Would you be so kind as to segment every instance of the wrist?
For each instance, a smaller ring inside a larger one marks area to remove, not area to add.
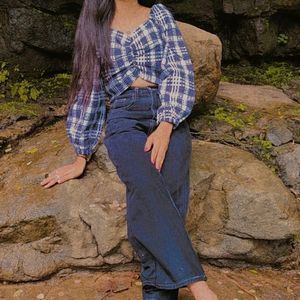
[[[83,160],[87,162],[90,160],[91,156],[92,155],[78,154],[77,155],[77,159],[79,160]]]
[[[171,133],[174,127],[174,124],[170,122],[166,121],[162,121],[159,123],[159,127],[163,127],[165,129],[170,131]]]

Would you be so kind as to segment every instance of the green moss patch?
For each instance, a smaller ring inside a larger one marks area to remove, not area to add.
[[[225,81],[243,84],[266,85],[271,85],[281,89],[285,85],[289,85],[290,81],[294,79],[300,79],[300,68],[292,65],[285,62],[275,62],[271,64],[269,63],[264,63],[258,66],[246,65],[248,66],[234,65],[228,65],[222,67],[222,80]]]
[[[41,107],[37,104],[31,103],[25,103],[17,101],[8,101],[4,103],[0,103],[0,114],[4,116],[11,115],[18,115],[18,114],[30,117],[38,116],[43,111]]]
[[[50,99],[54,97],[60,96],[65,94],[69,87],[71,79],[71,74],[64,73],[56,74],[48,78],[43,78],[42,73],[40,78],[34,79],[25,79],[23,74],[20,71],[18,66],[12,66],[5,62],[0,62],[0,100],[5,99],[15,101],[19,101],[24,103],[29,102],[38,102],[45,99]]]
[[[222,121],[237,129],[240,129],[246,126],[254,126],[256,121],[258,117],[257,113],[255,112],[248,111],[248,107],[242,103],[236,106],[230,104],[224,100],[224,106],[214,105],[206,111],[206,115],[207,115],[209,119],[214,120]]]

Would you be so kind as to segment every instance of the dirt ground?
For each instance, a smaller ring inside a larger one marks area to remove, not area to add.
[[[133,270],[121,271],[75,271],[68,270],[57,274],[46,280],[33,282],[15,284],[7,282],[1,282],[0,287],[0,300],[33,300],[37,299],[56,300],[138,300],[142,299],[141,288],[141,282],[139,276],[139,267],[135,267]],[[269,268],[257,269],[252,268],[242,269],[234,269],[224,268],[203,264],[203,267],[208,277],[207,283],[217,294],[220,300],[300,300],[300,270],[295,270],[281,271]],[[179,300],[192,300],[194,299],[187,287],[180,289],[179,296]]]

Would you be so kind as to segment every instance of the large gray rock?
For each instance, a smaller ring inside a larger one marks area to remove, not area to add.
[[[223,99],[227,100],[236,104],[240,104],[242,103],[252,108],[260,110],[273,110],[281,107],[285,105],[289,105],[296,108],[300,108],[299,104],[291,99],[284,93],[279,89],[273,86],[267,85],[261,85],[261,86],[246,84],[240,84],[222,81],[219,85],[217,96]]]
[[[300,49],[299,46],[300,34],[300,4],[298,0],[274,1],[269,0],[259,1],[238,1],[234,0],[216,1],[195,0],[193,1],[182,1],[166,0],[165,2],[173,8],[177,18],[180,20],[184,20],[208,31],[216,34],[220,37],[224,46],[223,57],[223,61],[227,60],[247,58],[261,56],[270,57],[281,57],[286,55],[298,57]],[[281,33],[288,38],[287,44],[278,43],[278,37]]]
[[[102,136],[93,160],[88,165],[84,176],[47,189],[40,186],[40,182],[46,172],[73,161],[74,154],[68,141],[63,123],[59,122],[55,125],[29,139],[21,141],[19,149],[0,158],[0,200],[0,280],[25,281],[37,280],[66,268],[105,268],[125,266],[138,259],[127,239],[126,230],[126,188],[119,178],[102,142]],[[299,217],[295,198],[275,175],[251,154],[241,150],[219,144],[193,140],[193,154],[191,168],[191,200],[188,214],[187,227],[196,250],[203,259],[212,259],[212,263],[231,266],[235,264],[283,264],[293,251],[290,241],[300,229]]]
[[[19,1],[2,1],[0,5],[0,9],[3,18],[0,19],[0,34],[3,46],[0,52],[0,60],[8,61],[13,65],[19,64],[21,71],[35,77],[44,72],[61,72],[65,70],[70,70],[70,55],[72,48],[78,13],[80,10],[80,4],[75,2],[67,1],[52,1],[49,7],[42,2],[28,1],[23,2]]]
[[[245,15],[251,17],[258,16],[262,13],[269,14],[273,14],[278,11],[282,10],[291,11],[295,13],[295,14],[299,14],[300,4],[299,0],[269,0],[259,1],[253,2],[249,1],[223,0],[223,6],[224,12],[229,14],[233,13],[237,15]]]
[[[216,98],[208,103],[206,112],[194,115],[191,119],[190,127],[204,140],[210,140],[223,143],[229,143],[251,152],[263,161],[270,167],[297,196],[300,196],[299,181],[299,174],[297,162],[297,148],[300,141],[300,107],[299,103],[291,99],[279,89],[268,85],[259,85],[239,84],[220,81],[219,87]]]
[[[178,22],[181,31],[187,44],[188,49],[192,59],[195,75],[196,95],[196,99],[200,101],[201,100],[208,102],[212,100],[216,95],[218,90],[221,77],[222,44],[220,40],[217,36],[189,24]]]
[[[224,46],[222,57],[223,61],[227,60],[247,58],[261,56],[272,57],[293,56],[298,57],[300,49],[300,6],[298,0],[290,1],[237,1],[233,0],[219,1],[206,1],[202,0],[182,1],[167,0],[163,2],[172,9],[177,20],[191,24],[220,37]],[[7,60],[13,64],[20,64],[21,69],[25,72],[35,75],[41,72],[55,72],[70,71],[71,55],[75,28],[83,0],[72,1],[68,0],[51,1],[15,0],[3,0],[0,4],[0,60]],[[288,38],[287,43],[278,43],[278,37],[281,33]],[[150,4],[149,1],[143,0],[142,4]],[[32,62],[36,65],[32,69]]]
[[[277,161],[279,165],[281,176],[284,182],[287,186],[291,187],[293,192],[297,195],[300,195],[300,144],[291,144],[289,145],[280,147],[278,151]]]
[[[235,145],[254,154],[274,171],[283,181],[298,197],[300,196],[299,181],[299,167],[297,163],[297,157],[298,151],[296,151],[300,141],[300,107],[299,103],[291,99],[279,89],[275,87],[267,85],[262,86],[224,82],[220,82],[217,95],[213,100],[208,103],[206,112],[194,115],[191,119],[190,126],[202,140],[210,140],[227,144]]]
[[[297,208],[297,202],[293,194],[288,191],[280,179],[273,174],[261,161],[256,160],[252,154],[230,146],[214,143],[195,141],[193,145],[192,169],[192,195],[189,210],[187,227],[192,234],[192,239],[201,255],[209,259],[214,258],[211,262],[216,264],[231,265],[246,262],[257,264],[265,264],[278,262],[290,252],[282,242],[289,239],[299,231],[299,212]]]

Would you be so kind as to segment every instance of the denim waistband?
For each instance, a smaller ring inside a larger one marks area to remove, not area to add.
[[[151,86],[141,87],[129,86],[128,89],[156,89],[159,87],[157,86]]]
[[[131,97],[133,94],[137,98],[140,96],[150,96],[157,92],[158,91],[158,87],[156,86],[138,87],[134,87],[130,86],[129,88],[124,91],[118,96],[116,98],[120,97],[124,98],[125,97]]]

